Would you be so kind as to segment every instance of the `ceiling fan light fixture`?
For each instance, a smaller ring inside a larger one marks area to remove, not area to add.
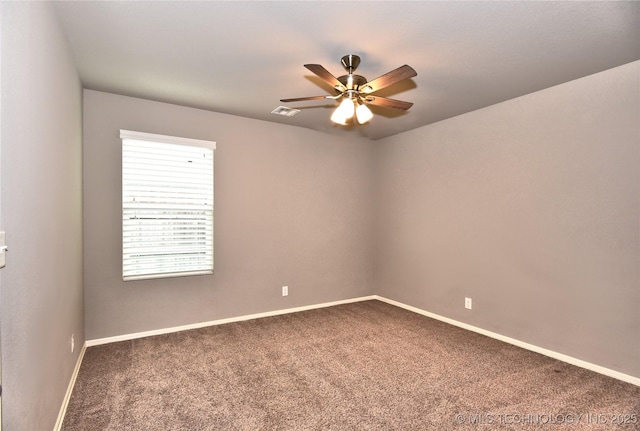
[[[369,108],[364,104],[358,104],[357,109],[356,107],[355,113],[357,120],[359,124],[364,124],[371,120],[373,118],[373,114]]]
[[[344,98],[338,107],[334,112],[331,117],[331,121],[338,124],[346,125],[348,120],[354,116],[355,110],[355,106],[353,100],[349,98]]]

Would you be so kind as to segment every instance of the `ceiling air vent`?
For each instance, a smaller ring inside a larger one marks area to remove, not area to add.
[[[273,114],[291,117],[297,114],[297,113],[302,112],[298,109],[294,109],[287,107],[284,106],[280,106],[276,108],[271,112]]]

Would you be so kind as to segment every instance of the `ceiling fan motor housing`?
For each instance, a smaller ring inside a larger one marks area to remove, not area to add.
[[[348,74],[350,75],[344,75],[337,78],[343,85],[347,90],[356,90],[361,86],[367,83],[367,79],[360,75]]]

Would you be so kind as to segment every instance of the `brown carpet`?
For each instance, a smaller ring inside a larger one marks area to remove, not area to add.
[[[185,430],[438,430],[640,430],[640,387],[607,377],[377,301],[368,301],[92,347],[87,349],[62,427],[63,431],[114,430]]]

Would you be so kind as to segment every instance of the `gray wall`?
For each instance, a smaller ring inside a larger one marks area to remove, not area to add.
[[[1,93],[1,229],[6,230],[9,249],[6,267],[0,270],[1,286],[2,367],[3,385],[3,429],[10,431],[49,431],[53,428],[83,342],[82,233],[81,86],[70,55],[49,3],[0,2],[2,34],[1,63],[2,84]],[[76,338],[75,354],[70,352],[70,337],[73,332]]]
[[[305,129],[94,91],[84,90],[84,261],[85,305],[87,339],[94,339],[350,298],[370,294],[372,282],[372,154],[369,142],[364,140],[342,140]],[[118,131],[122,129],[217,141],[215,164],[215,275],[125,282],[121,281],[121,143]],[[281,297],[282,285],[289,285],[289,297]]]
[[[639,61],[399,135],[377,142],[375,152],[377,201],[376,220],[376,293],[453,319],[638,377],[640,377],[640,246],[639,242],[640,198],[640,65]],[[473,311],[464,310],[464,296],[473,298]]]

